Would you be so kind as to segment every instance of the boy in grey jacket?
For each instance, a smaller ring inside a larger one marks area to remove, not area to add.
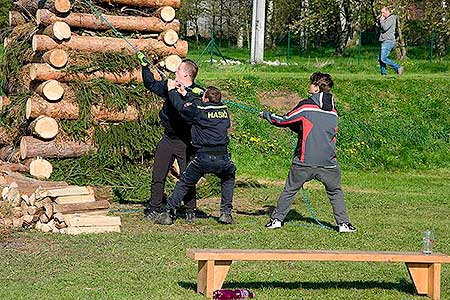
[[[310,97],[299,102],[295,108],[283,116],[279,116],[266,111],[262,112],[261,116],[273,125],[280,127],[287,127],[298,134],[298,141],[295,149],[292,163],[284,189],[279,198],[277,206],[273,212],[270,221],[266,224],[267,228],[274,229],[282,226],[297,193],[305,182],[316,179],[323,183],[332,206],[335,219],[339,232],[353,232],[357,230],[349,221],[341,185],[341,173],[336,158],[336,139],[338,116],[334,104],[333,95],[328,92],[333,86],[331,75],[318,72],[312,74],[310,78]]]
[[[386,76],[387,74],[386,66],[390,66],[392,68],[396,71],[398,75],[402,75],[404,68],[393,61],[389,57],[391,51],[395,46],[396,39],[395,35],[397,24],[397,15],[391,14],[389,8],[383,7],[381,10],[381,15],[378,20],[378,24],[381,28],[379,40],[381,44],[379,55],[380,71],[382,76]]]

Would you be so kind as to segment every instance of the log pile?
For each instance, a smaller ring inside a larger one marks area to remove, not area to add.
[[[86,82],[86,86],[96,80],[104,80],[120,86],[132,86],[143,81],[140,68],[135,56],[135,49],[144,52],[149,59],[167,73],[175,71],[188,50],[187,42],[179,39],[180,24],[176,17],[176,11],[181,5],[180,0],[113,0],[92,2],[102,13],[109,23],[126,36],[127,40],[112,34],[109,25],[80,0],[15,0],[14,10],[9,12],[9,23],[12,28],[11,34],[4,39],[5,48],[14,46],[14,40],[29,44],[29,50],[33,52],[24,59],[22,68],[16,75],[21,79],[7,78],[6,83],[13,82],[16,87],[6,90],[7,96],[0,96],[0,112],[4,115],[15,113],[10,119],[23,119],[23,124],[0,122],[0,172],[23,172],[40,179],[49,179],[54,171],[53,160],[84,157],[95,154],[100,146],[91,133],[82,139],[73,137],[63,129],[62,123],[86,119],[85,123],[99,125],[103,128],[125,122],[138,122],[145,116],[143,112],[157,109],[161,103],[144,105],[132,102],[117,108],[107,104],[106,98],[112,97],[105,92],[89,99],[89,104],[80,102],[79,82]],[[84,229],[91,222],[116,232],[120,223],[103,215],[95,216],[97,220],[91,220],[85,215],[94,215],[94,211],[107,210],[105,202],[95,200],[91,195],[81,194],[54,196],[50,194],[44,196],[45,187],[35,187],[30,195],[26,195],[12,182],[2,186],[3,204],[11,208],[15,219],[6,223],[41,229],[47,231],[74,233],[94,231],[98,229]],[[136,65],[121,69],[93,68],[78,65],[87,55],[119,55],[132,58]],[[151,70],[157,79],[161,79],[158,72]],[[93,125],[88,130],[95,130]],[[33,202],[28,201],[32,195]]]
[[[20,228],[34,228],[41,231],[68,234],[112,232],[120,232],[121,221],[120,217],[112,216],[107,216],[112,198],[112,192],[108,193],[105,189],[98,189],[91,187],[71,186],[64,182],[53,182],[34,180],[23,176],[17,173],[0,172],[0,189],[1,193],[0,204],[0,223],[9,226]]]

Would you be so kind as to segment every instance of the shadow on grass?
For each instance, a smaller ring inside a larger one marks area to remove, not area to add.
[[[294,209],[288,213],[288,215],[284,221],[285,225],[296,226],[301,226],[306,224],[309,225],[315,225],[317,224],[316,220],[312,217],[305,217]],[[275,208],[274,206],[268,205],[264,205],[263,208],[248,212],[249,211],[243,211],[237,210],[235,214],[250,216],[261,216],[266,215],[269,217]],[[326,221],[318,220],[321,223],[326,226],[333,228],[336,226]]]
[[[361,281],[335,281],[313,282],[283,282],[279,281],[255,282],[236,282],[224,283],[223,289],[247,289],[251,290],[258,289],[287,289],[291,290],[300,289],[310,290],[333,289],[355,289],[362,290],[373,289],[394,290],[409,294],[414,294],[415,290],[413,284],[403,279],[398,282]],[[181,281],[177,284],[184,289],[196,291],[197,289],[197,284],[192,282]]]

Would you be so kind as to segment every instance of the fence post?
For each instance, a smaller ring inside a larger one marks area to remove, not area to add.
[[[288,38],[287,53],[287,62],[289,65],[290,61],[290,55],[291,39],[291,33],[292,32],[288,31]]]
[[[358,65],[360,65],[361,59],[361,49],[362,45],[361,36],[361,30],[358,35],[358,55],[357,59]]]
[[[433,48],[434,46],[434,38],[435,32],[436,31],[432,30],[431,38],[430,49],[430,63],[432,63]]]

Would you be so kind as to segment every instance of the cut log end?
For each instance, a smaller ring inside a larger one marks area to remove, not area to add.
[[[67,52],[61,49],[55,49],[47,52],[42,56],[43,61],[47,63],[56,68],[62,68],[67,64],[68,60],[68,56]]]
[[[161,34],[163,40],[165,44],[171,46],[176,44],[179,38],[177,32],[171,29],[169,29]]]
[[[70,0],[55,0],[55,10],[61,13],[66,13],[70,11],[71,5]]]
[[[30,175],[31,175],[39,179],[46,179],[50,178],[51,175],[53,170],[51,163],[44,159],[38,158],[37,159],[33,159],[30,164]]]
[[[165,68],[171,72],[176,72],[176,69],[177,71],[179,65],[181,64],[182,60],[178,55],[170,55],[164,59],[164,64]]]
[[[71,35],[71,30],[69,26],[65,22],[57,21],[51,25],[46,28],[44,32],[45,33],[51,37],[61,41],[70,39]]]
[[[40,116],[30,124],[30,129],[33,134],[34,135],[40,138],[48,140],[48,139],[52,139],[57,135],[59,128],[58,124],[55,119],[45,116]]]
[[[32,111],[32,102],[31,98],[29,98],[26,103],[25,114],[26,114],[26,118],[27,120],[30,119]]]
[[[54,80],[48,80],[37,87],[36,91],[42,96],[48,100],[51,101],[56,101],[60,100],[63,96],[64,92],[64,89],[58,81]]]
[[[159,8],[156,13],[162,20],[166,22],[170,22],[174,20],[175,18],[175,10],[173,7],[169,6],[165,6],[160,8]]]

